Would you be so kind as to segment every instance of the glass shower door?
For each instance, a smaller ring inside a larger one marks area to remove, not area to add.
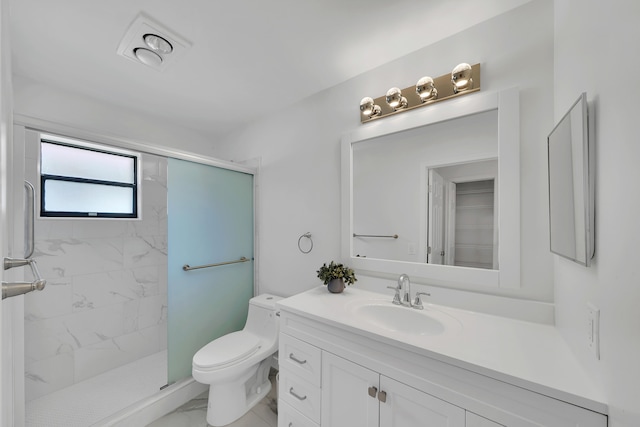
[[[191,375],[192,357],[203,346],[214,339],[231,332],[242,329],[246,320],[248,309],[248,301],[254,294],[254,276],[253,255],[254,241],[253,175],[176,159],[169,159],[168,168],[168,382],[171,383]],[[185,264],[193,268],[185,271]]]

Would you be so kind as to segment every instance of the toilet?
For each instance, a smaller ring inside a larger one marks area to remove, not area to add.
[[[279,318],[276,312],[276,302],[282,298],[268,294],[263,294],[250,299],[247,320],[243,330],[227,334],[207,344],[194,355],[192,362],[192,376],[197,382],[209,385],[208,407],[206,421],[213,426],[224,426],[233,422],[245,414],[271,390],[271,384],[268,378],[274,355],[278,349]]]

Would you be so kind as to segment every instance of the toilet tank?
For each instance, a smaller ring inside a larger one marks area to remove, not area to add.
[[[278,325],[279,318],[276,314],[276,302],[283,298],[269,294],[262,294],[252,298],[249,302],[248,318],[244,328],[244,330],[268,339],[276,339],[279,330]]]

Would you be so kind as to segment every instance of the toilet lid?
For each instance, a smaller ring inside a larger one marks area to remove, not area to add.
[[[238,331],[223,336],[211,342],[198,351],[193,358],[193,366],[202,369],[213,369],[225,366],[246,358],[250,356],[260,348],[260,340],[255,336],[242,331]]]

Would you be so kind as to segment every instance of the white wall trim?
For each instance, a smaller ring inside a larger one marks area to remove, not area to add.
[[[142,152],[205,164],[231,170],[256,175],[257,168],[214,158],[200,154],[169,148],[157,146],[144,142],[138,140],[111,135],[107,135],[79,128],[75,126],[57,123],[46,120],[19,114],[14,114],[14,124],[18,124],[32,130],[52,133],[71,138],[82,139],[94,142],[116,146],[122,148],[140,151]]]
[[[456,287],[517,289],[521,287],[520,266],[521,241],[520,236],[520,134],[519,89],[513,88],[496,92],[481,92],[439,104],[433,108],[426,108],[367,124],[343,135],[341,150],[342,172],[342,258],[356,269],[396,274],[404,273],[421,278],[439,286]],[[499,195],[498,214],[500,221],[499,248],[499,270],[490,270],[357,257],[353,257],[353,176],[352,172],[353,156],[352,144],[358,142],[496,109],[498,113]]]

